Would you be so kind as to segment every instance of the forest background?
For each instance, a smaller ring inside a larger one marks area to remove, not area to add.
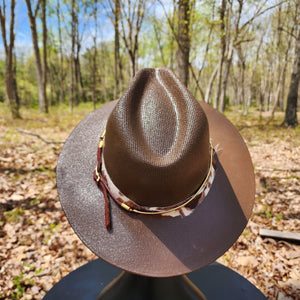
[[[229,107],[234,107],[246,115],[251,107],[260,111],[272,111],[272,117],[277,110],[286,112],[283,122],[290,126],[297,126],[297,103],[300,74],[300,59],[299,0],[274,1],[240,0],[181,0],[177,1],[131,0],[121,1],[99,0],[83,1],[67,0],[17,0],[3,0],[0,6],[1,36],[0,51],[0,102],[9,103],[13,118],[21,118],[20,108],[39,107],[40,111],[47,113],[54,107],[61,105],[69,106],[71,110],[81,102],[92,102],[94,107],[100,104],[118,98],[126,88],[137,70],[143,67],[167,67],[173,70],[197,98],[211,104],[222,112]]]
[[[222,112],[230,119],[242,135],[250,152],[255,171],[256,197],[252,215],[244,231],[236,242],[218,261],[241,274],[262,291],[268,299],[285,300],[300,299],[300,242],[261,236],[260,229],[299,234],[300,229],[300,143],[297,113],[300,73],[300,0],[178,0],[158,1],[150,0],[81,0],[0,0],[0,265],[0,299],[40,299],[62,278],[86,262],[96,258],[82,243],[72,230],[62,210],[57,194],[55,174],[58,156],[65,140],[79,121],[95,108],[122,95],[136,72],[143,67],[167,67],[172,69],[197,98],[208,103]]]

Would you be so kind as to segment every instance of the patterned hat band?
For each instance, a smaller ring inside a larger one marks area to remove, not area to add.
[[[105,131],[100,139],[97,158],[98,160],[98,164],[94,172],[94,179],[102,191],[106,202],[105,209],[106,226],[109,230],[111,226],[110,222],[109,201],[109,196],[120,206],[127,211],[140,214],[149,215],[160,217],[175,217],[180,216],[184,217],[190,215],[206,196],[210,189],[214,180],[216,172],[216,164],[214,156],[215,152],[211,143],[210,146],[210,161],[207,174],[201,185],[193,195],[182,201],[171,206],[163,207],[154,207],[142,206],[131,200],[120,191],[115,185],[111,179],[106,169],[103,154],[104,141]]]

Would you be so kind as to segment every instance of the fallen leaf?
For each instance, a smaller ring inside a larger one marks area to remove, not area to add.
[[[236,262],[240,265],[249,267],[254,268],[259,264],[256,258],[252,256],[242,256],[237,258],[236,257]]]

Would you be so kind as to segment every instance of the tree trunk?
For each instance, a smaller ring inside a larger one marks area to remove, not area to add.
[[[6,59],[6,69],[5,78],[6,92],[10,107],[11,112],[14,119],[21,118],[19,111],[18,96],[16,88],[17,88],[16,83],[15,75],[13,69],[13,55],[8,55]]]
[[[250,80],[248,96],[247,102],[247,106],[250,107],[252,99],[252,93],[254,77],[255,71],[256,71],[259,58],[260,51],[262,44],[265,33],[264,32],[261,36],[259,44],[257,48],[256,57],[254,64],[252,68],[252,70]]]
[[[209,81],[208,86],[206,90],[205,97],[205,102],[207,103],[211,103],[211,94],[213,82],[217,74],[218,70],[218,66],[219,68],[218,64],[213,71],[213,73],[212,73]]]
[[[288,125],[289,126],[295,127],[298,125],[297,114],[297,109],[298,95],[300,76],[300,30],[298,30],[298,33],[295,45],[295,56],[293,68],[292,72],[291,77],[290,85],[288,94],[287,103],[285,114],[284,124]]]
[[[92,97],[94,111],[96,108],[96,104],[97,100],[96,95],[96,83],[97,63],[97,39],[98,19],[98,11],[97,0],[94,1],[93,14],[95,30],[95,35],[93,36],[93,40],[94,48],[92,60]]]
[[[75,13],[75,0],[72,0],[71,9],[71,48],[70,67],[70,79],[69,98],[69,105],[71,112],[73,111],[74,95],[74,77],[75,59],[75,46],[76,40],[75,42],[76,37],[75,18],[76,11]]]
[[[100,76],[100,83],[102,88],[104,100],[105,103],[108,102],[107,92],[106,77],[107,72],[106,65],[106,61],[102,59],[101,62],[101,70],[102,76]],[[101,53],[101,57],[105,57],[106,54],[107,56],[107,52],[105,48],[103,47],[105,46],[104,43],[101,43],[101,47],[100,49]]]
[[[69,94],[69,107],[71,112],[73,112],[73,103],[74,81],[74,61],[72,57],[73,55],[74,57],[74,52],[71,53],[70,68],[70,77]]]
[[[19,97],[17,84],[16,75],[17,72],[16,71],[17,68],[16,67],[17,57],[16,59],[16,54],[17,53],[13,52],[14,61],[13,62],[13,85],[14,97],[17,107],[18,112],[19,112],[20,104],[20,99]]]
[[[62,0],[57,0],[57,4],[56,11],[58,24],[59,42],[59,54],[60,58],[59,73],[59,96],[58,101],[59,99],[59,103],[63,103],[64,102],[65,94],[64,84],[63,67],[63,60],[62,41],[61,20],[60,17],[60,1]]]
[[[227,82],[228,83],[229,74],[232,61],[233,53],[233,39],[229,47],[229,52],[226,59],[225,64],[224,72],[222,78],[222,86],[220,98],[220,102],[219,109],[222,114],[225,110],[226,100]]]
[[[178,44],[178,48],[176,57],[177,59],[177,71],[179,78],[185,86],[188,86],[189,74],[189,64],[190,42],[190,0],[179,0],[178,5],[178,38],[177,36]]]
[[[225,53],[226,47],[225,23],[225,19],[226,5],[227,1],[226,0],[222,0],[222,2],[220,10],[220,31],[221,37],[220,52],[220,56],[218,64],[217,75],[217,79],[215,95],[213,106],[216,110],[218,108],[221,90],[222,77],[222,73]]]
[[[54,82],[53,77],[54,75],[55,77],[55,73],[53,76],[53,71],[52,72],[50,71],[48,75],[49,83],[50,87],[50,91],[49,106],[51,107],[56,104],[57,104],[58,98],[56,98],[55,104],[54,102],[54,96],[53,98],[54,90]]]
[[[274,99],[274,104],[272,109],[271,118],[272,120],[274,117],[276,108],[278,105],[280,96],[281,88],[281,82],[283,79],[283,71],[280,71],[280,72],[277,88],[275,92]]]
[[[75,63],[75,80],[76,84],[75,88],[76,98],[76,105],[78,105],[81,99],[83,102],[87,102],[85,91],[83,85],[83,83],[81,71],[80,57],[81,45],[81,39],[79,33],[79,22],[78,17],[79,13],[79,9],[80,8],[76,7],[75,16],[75,35],[76,51],[74,65]]]
[[[281,85],[281,99],[283,100],[279,101],[280,103],[280,111],[283,111],[284,109],[285,90],[285,86],[286,74],[288,62],[288,55],[291,42],[291,38],[290,37],[288,44],[288,46],[285,53],[285,57],[283,69],[282,79],[280,83]]]
[[[130,74],[133,78],[137,70],[138,46],[138,39],[140,31],[144,17],[145,12],[145,8],[147,0],[137,0],[132,2],[129,0],[127,0],[127,7],[124,0],[120,2],[120,7],[122,35],[126,49],[129,55],[130,63]]]
[[[243,6],[243,0],[239,0],[239,7],[237,12],[237,16],[235,22],[235,26],[234,31],[232,36],[230,33],[230,23],[232,12],[232,2],[229,1],[228,15],[227,20],[227,25],[226,50],[226,59],[224,72],[222,80],[222,89],[220,97],[220,104],[219,108],[220,112],[224,112],[225,111],[226,99],[226,95],[228,79],[231,65],[233,56],[233,52],[235,44],[236,41],[239,36],[240,30],[239,25],[241,17]]]
[[[5,80],[6,90],[6,95],[8,99],[13,120],[14,119],[21,118],[19,111],[19,102],[17,90],[17,86],[16,82],[14,65],[13,60],[13,54],[15,38],[14,29],[14,24],[15,12],[14,14],[15,6],[15,0],[11,0],[10,23],[10,30],[9,28],[10,39],[9,44],[7,43],[6,32],[6,15],[5,2],[3,2],[3,7],[0,6],[0,17],[2,37],[5,50],[6,64]]]
[[[96,64],[97,58],[96,38],[95,36],[94,38],[94,50],[93,59],[92,76],[92,98],[94,110],[96,109],[96,104],[97,100],[96,95],[96,76],[97,68]]]
[[[75,78],[74,93],[75,91],[75,105],[78,106],[79,104],[79,88],[80,83],[79,76],[79,54],[80,50],[79,31],[78,14],[78,10],[77,5],[75,2],[72,6],[73,10],[73,14],[72,14],[74,25],[74,29],[75,29],[74,33],[75,37],[75,52],[73,60],[74,64]]]
[[[80,104],[79,103],[79,99],[82,99],[83,103],[87,101],[85,91],[83,85],[83,83],[81,71],[81,67],[79,53],[77,52],[75,60],[75,74],[76,86],[76,90],[77,100],[76,105]]]
[[[242,46],[240,44],[237,48],[238,58],[238,64],[240,76],[239,77],[239,88],[240,92],[239,94],[240,96],[239,101],[242,105],[243,109],[243,115],[247,115],[248,113],[248,109],[249,109],[245,96],[245,76],[246,62],[246,58],[243,52]]]
[[[24,0],[26,1],[28,17],[29,19],[31,34],[33,45],[35,60],[36,69],[38,85],[39,101],[39,105],[41,113],[42,112],[48,113],[48,110],[46,97],[45,92],[44,81],[42,65],[39,48],[38,43],[38,38],[36,24],[36,13],[34,16],[33,14],[30,0]]]
[[[207,43],[205,48],[205,52],[201,67],[200,68],[198,72],[197,79],[196,79],[198,83],[200,80],[200,79],[203,69],[205,68],[206,62],[210,47],[211,38],[214,26],[214,24],[215,23],[211,22],[207,39]],[[214,19],[215,11],[215,1],[213,1],[212,8],[212,19]],[[196,94],[198,87],[196,84],[195,94]],[[206,96],[204,97],[205,101],[207,100]],[[214,78],[213,79],[214,81]],[[209,96],[210,98],[210,95]]]
[[[120,40],[119,32],[119,28],[120,8],[120,4],[119,0],[115,0],[114,3],[115,3],[114,16],[114,29],[115,33],[114,44],[114,74],[115,78],[114,95],[114,99],[117,99],[121,90],[120,83],[120,56],[120,43],[119,38]]]
[[[162,64],[165,68],[167,65],[164,57],[163,46],[161,41],[161,37],[160,32],[161,31],[157,24],[158,23],[154,21],[153,23],[153,27],[155,35],[156,40],[158,45],[160,55],[162,62]]]
[[[43,92],[44,106],[45,104],[44,110],[47,114],[48,112],[48,102],[46,93],[47,79],[47,70],[48,72],[47,63],[47,33],[46,14],[46,0],[41,0],[42,8],[42,20],[43,36],[42,40],[43,44],[43,61],[42,84]]]

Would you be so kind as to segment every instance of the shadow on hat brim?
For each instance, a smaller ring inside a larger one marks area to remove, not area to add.
[[[222,255],[236,240],[242,232],[251,214],[255,194],[254,171],[248,150],[241,136],[232,124],[221,114],[203,102],[199,102],[207,115],[209,124],[210,136],[217,153],[217,166],[216,175],[212,186],[207,196],[189,217],[164,218],[150,217],[128,212],[118,206],[115,202],[111,201],[111,211],[112,229],[108,232],[105,226],[104,207],[104,197],[93,179],[93,174],[97,161],[96,156],[99,138],[105,128],[107,120],[117,101],[113,101],[100,107],[83,119],[73,131],[67,140],[60,155],[57,167],[57,179],[58,193],[62,206],[71,225],[77,235],[91,251],[107,262],[121,269],[134,273],[146,276],[165,277],[186,274],[206,266]],[[181,170],[183,181],[185,170]]]

